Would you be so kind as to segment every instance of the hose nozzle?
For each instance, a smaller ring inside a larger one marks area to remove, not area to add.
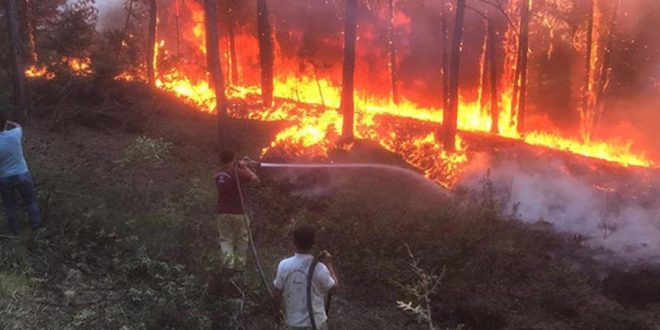
[[[254,170],[255,170],[261,167],[261,163],[258,161],[256,161],[247,156],[244,156],[239,162],[250,168]]]

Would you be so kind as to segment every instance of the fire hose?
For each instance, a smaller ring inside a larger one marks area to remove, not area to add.
[[[237,183],[238,192],[243,212],[243,216],[244,222],[248,236],[248,242],[252,252],[259,273],[264,285],[272,298],[272,291],[263,270],[253,238],[247,214],[248,209],[247,205],[240,182],[240,179],[236,169],[238,164],[236,162],[233,167],[233,173]],[[312,298],[312,283],[314,270],[321,259],[327,252],[323,253],[316,257],[315,257],[310,266],[307,276],[307,286],[306,290],[307,298],[307,306],[312,330],[318,330],[318,328],[315,321]],[[329,291],[327,297],[325,304],[325,308],[326,314],[329,314],[331,303],[332,295]],[[249,160],[253,163],[259,165],[257,161]]]
[[[307,277],[307,286],[306,290],[307,298],[307,305],[310,321],[311,328],[314,330],[318,330],[315,319],[314,314],[313,304],[312,297],[312,283],[314,271],[317,265],[320,261],[328,252],[323,251],[319,256],[315,257],[310,265]],[[329,291],[325,303],[325,307],[326,315],[329,314],[331,303],[332,295]]]
[[[233,169],[233,173],[237,183],[238,192],[240,200],[243,213],[243,217],[246,230],[248,237],[248,242],[252,252],[259,273],[265,287],[271,297],[272,297],[272,291],[269,285],[264,272],[256,249],[253,238],[247,214],[247,204],[245,200],[240,182],[240,179],[236,169],[237,165],[235,162]]]

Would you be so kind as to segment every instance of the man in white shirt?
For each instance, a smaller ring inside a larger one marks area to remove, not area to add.
[[[280,261],[274,283],[273,297],[278,313],[284,299],[284,306],[286,313],[286,322],[290,330],[306,330],[313,329],[308,305],[307,286],[309,271],[315,257],[310,252],[315,242],[315,231],[311,226],[303,225],[296,228],[293,233],[293,239],[296,249],[295,255]],[[326,252],[314,268],[312,279],[311,296],[314,321],[317,330],[327,329],[327,317],[325,309],[325,297],[328,291],[337,287],[338,281],[333,265],[332,257]]]

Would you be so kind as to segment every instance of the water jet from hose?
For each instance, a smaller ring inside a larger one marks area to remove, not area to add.
[[[315,163],[304,164],[296,163],[273,163],[261,162],[259,164],[260,168],[272,168],[295,169],[347,169],[360,170],[369,169],[387,171],[392,172],[409,177],[419,183],[433,190],[444,194],[447,193],[446,187],[438,185],[421,174],[412,170],[396,166],[373,163],[333,163],[329,164]]]

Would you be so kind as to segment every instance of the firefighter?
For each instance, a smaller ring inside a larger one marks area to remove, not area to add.
[[[242,270],[246,262],[248,247],[248,231],[249,219],[243,208],[240,184],[256,184],[260,181],[253,166],[255,163],[245,156],[242,160],[235,161],[235,152],[231,150],[221,151],[221,168],[215,175],[215,182],[218,194],[217,199],[217,216],[216,223],[219,236],[222,260],[227,268],[235,270]]]
[[[315,231],[310,225],[301,225],[293,231],[293,240],[295,247],[295,255],[283,260],[279,263],[274,283],[273,297],[278,315],[282,304],[284,305],[287,327],[291,330],[327,330],[326,296],[338,286],[339,282],[333,264],[332,256],[325,250],[317,259],[310,253],[315,241]]]

